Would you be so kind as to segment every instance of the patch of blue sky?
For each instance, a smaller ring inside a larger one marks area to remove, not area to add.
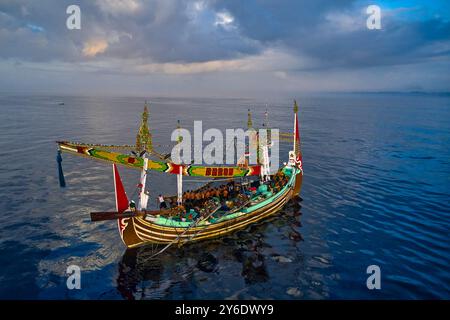
[[[416,0],[359,0],[356,5],[378,5],[383,10],[388,10],[392,13],[399,19],[414,21],[421,21],[433,19],[440,19],[446,21],[450,21],[450,1],[446,0],[434,0],[432,1]]]
[[[37,33],[44,32],[45,29],[43,27],[33,24],[29,23],[25,26],[28,28],[32,31]]]

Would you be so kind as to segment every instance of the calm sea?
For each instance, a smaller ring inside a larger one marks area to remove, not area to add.
[[[55,139],[111,144],[134,144],[145,98],[110,98],[55,96],[0,96],[0,299],[185,299],[262,298],[285,299],[419,299],[450,298],[450,96],[410,94],[348,94],[297,97],[300,103],[300,122],[305,171],[302,202],[290,204],[274,218],[221,239],[170,249],[155,261],[149,260],[151,247],[126,252],[113,221],[89,223],[89,212],[114,209],[113,185],[110,165],[65,154],[63,164],[67,186],[61,189],[58,184]],[[237,128],[246,126],[248,108],[252,109],[255,127],[261,125],[267,108],[271,126],[289,133],[292,129],[292,97],[276,100],[148,98],[150,105],[150,125],[155,143],[164,151],[169,151],[170,135],[179,118],[184,127],[191,128],[194,120],[203,120],[203,128]],[[149,177],[150,194],[175,193],[176,177],[155,173]],[[73,263],[81,268],[81,290],[68,290],[66,286],[66,268]],[[366,268],[374,264],[381,268],[381,290],[368,290]],[[138,180],[139,171],[120,168],[125,187],[131,195]],[[281,147],[281,158],[287,157],[288,144]],[[197,186],[197,181],[187,181],[187,188]]]

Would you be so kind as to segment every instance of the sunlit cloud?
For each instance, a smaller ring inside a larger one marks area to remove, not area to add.
[[[137,66],[131,69],[128,65],[125,69],[129,72],[147,73],[149,74],[153,73],[176,74],[182,75],[185,74],[197,74],[219,72],[270,72],[274,71],[274,75],[278,78],[283,79],[287,78],[286,70],[302,68],[312,63],[312,61],[300,59],[281,50],[269,49],[256,56],[250,56],[237,59],[225,60],[218,60],[195,63],[153,63],[137,65],[135,61],[130,63]]]
[[[108,42],[105,40],[93,40],[84,44],[83,53],[84,56],[89,57],[93,57],[106,51],[108,47]]]
[[[176,63],[148,64],[137,66],[134,70],[140,73],[153,73],[176,74],[182,75],[185,74],[194,74],[215,72],[234,71],[241,69],[243,65],[243,61],[237,60],[219,60],[217,61],[212,61],[197,63]]]

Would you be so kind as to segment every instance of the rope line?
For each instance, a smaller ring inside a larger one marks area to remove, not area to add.
[[[177,236],[174,240],[169,243],[163,248],[162,249],[151,256],[148,258],[151,259],[167,250],[170,246],[172,246],[175,242],[179,241],[182,236],[188,231],[192,228],[195,227],[201,222],[206,220],[214,214],[217,210],[213,210],[209,215],[202,219],[197,220],[194,224],[192,224],[183,232]],[[197,233],[193,235],[188,241],[192,240],[193,237],[199,233]],[[199,232],[201,231],[205,231],[203,230],[199,230]]]

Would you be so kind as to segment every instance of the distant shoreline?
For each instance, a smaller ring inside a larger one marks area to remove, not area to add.
[[[0,91],[0,96],[6,97],[4,96],[19,97],[17,96],[52,97],[64,98],[73,97],[98,98],[131,98],[154,99],[205,99],[213,99],[242,100],[267,99],[267,97],[238,96],[234,97],[230,96],[223,97],[217,96],[192,96],[188,95],[184,96],[170,96],[162,94],[152,93],[146,95],[136,94],[138,95],[128,94],[98,94],[96,95],[84,93],[62,93],[40,92],[4,92]],[[289,97],[301,97],[327,95],[407,95],[430,96],[450,97],[450,91],[433,92],[421,91],[350,91],[346,92],[342,91],[332,91],[302,92],[297,92],[276,94],[271,97],[277,99]]]

